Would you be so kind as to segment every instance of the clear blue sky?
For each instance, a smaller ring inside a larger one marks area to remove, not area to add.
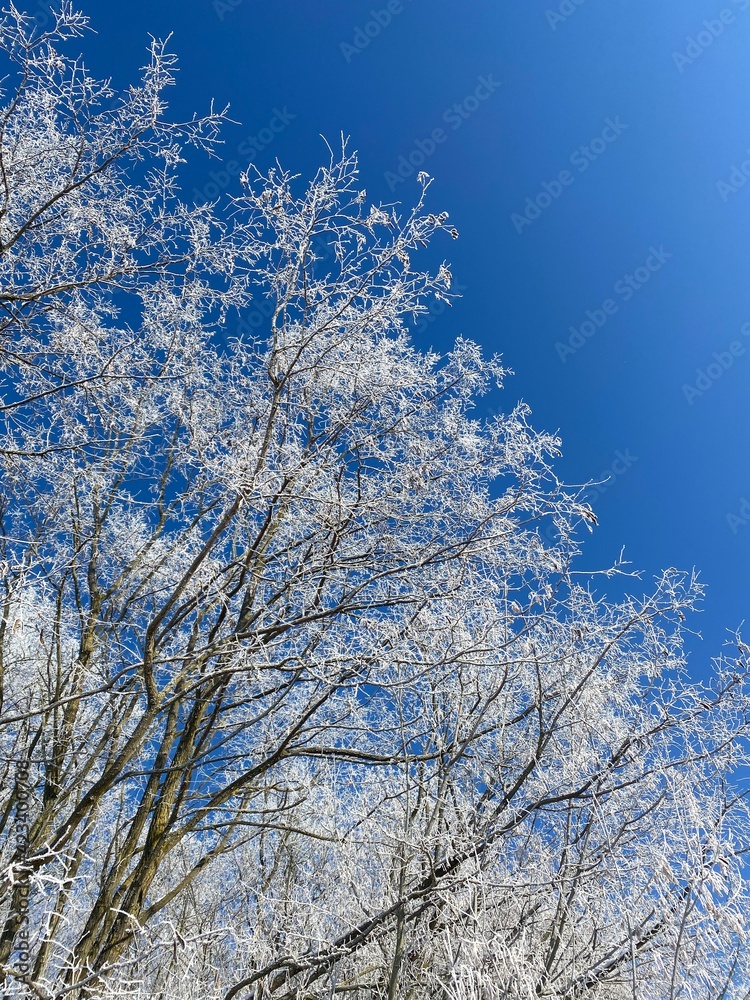
[[[90,0],[85,6],[99,37],[85,41],[88,65],[123,86],[143,62],[147,35],[172,33],[181,68],[178,88],[172,93],[174,115],[203,111],[212,96],[241,124],[226,130],[225,159],[269,167],[275,159],[306,176],[326,157],[322,139],[346,132],[359,154],[369,196],[409,203],[418,191],[414,175],[402,181],[410,157],[436,178],[431,208],[448,210],[462,237],[437,249],[449,259],[464,300],[417,332],[418,343],[445,349],[456,335],[472,336],[516,371],[498,404],[528,401],[536,427],[561,431],[564,450],[558,473],[570,482],[584,482],[614,468],[614,479],[593,503],[601,525],[587,544],[586,567],[605,566],[624,546],[631,561],[649,575],[666,566],[697,567],[708,587],[706,610],[694,623],[706,636],[692,662],[696,676],[725,639],[725,631],[750,618],[750,324],[750,204],[750,116],[750,0],[630,0],[622,5],[595,0],[475,0],[461,6],[447,0],[159,0],[129,0],[119,9],[109,0]],[[186,193],[206,190],[220,165],[196,155],[185,172]]]

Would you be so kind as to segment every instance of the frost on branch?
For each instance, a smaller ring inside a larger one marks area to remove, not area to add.
[[[18,12],[7,13],[0,38],[22,78],[2,108],[2,402],[0,410],[0,874],[0,968],[11,996],[87,998],[442,1000],[738,1000],[748,992],[745,855],[749,832],[739,769],[747,764],[747,646],[717,661],[709,684],[690,684],[682,649],[684,620],[702,593],[696,578],[669,569],[647,591],[609,602],[578,565],[578,538],[592,514],[553,475],[558,439],[532,429],[525,405],[485,419],[479,399],[503,385],[504,367],[462,336],[445,356],[423,351],[408,331],[433,296],[452,297],[450,266],[420,271],[420,249],[450,234],[447,214],[429,211],[428,177],[411,212],[370,203],[345,143],[307,185],[278,166],[264,177],[248,167],[243,192],[225,215],[179,203],[176,176],[185,143],[213,146],[221,116],[170,126],[161,95],[171,80],[172,58],[156,43],[141,85],[119,98],[56,49],[86,23],[66,5],[49,37],[34,37]],[[270,303],[268,327],[251,338],[226,336],[233,317],[259,295]]]

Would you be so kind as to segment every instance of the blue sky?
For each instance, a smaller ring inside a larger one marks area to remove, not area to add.
[[[445,349],[458,334],[474,338],[516,372],[496,402],[507,409],[520,397],[531,405],[535,427],[561,432],[564,452],[557,471],[575,484],[613,474],[607,486],[591,497],[601,525],[586,543],[585,567],[605,567],[621,549],[648,576],[667,566],[699,569],[708,589],[705,611],[693,624],[706,636],[692,662],[696,676],[733,628],[750,616],[750,484],[748,396],[750,385],[750,87],[750,0],[631,0],[622,4],[574,0],[475,1],[462,7],[446,0],[159,0],[128,0],[124,13],[108,0],[90,0],[85,6],[99,35],[84,42],[88,66],[124,86],[143,62],[148,34],[169,34],[180,61],[179,86],[171,93],[173,113],[181,118],[229,100],[236,125],[226,130],[224,158],[267,168],[276,159],[306,177],[327,157],[321,134],[334,142],[343,130],[360,153],[363,181],[371,197],[410,203],[416,195],[416,163],[435,177],[430,208],[449,212],[462,237],[436,248],[449,261],[464,298],[452,310],[431,317],[415,334],[420,346]],[[185,194],[236,192],[239,184],[217,163],[196,155],[185,170]]]

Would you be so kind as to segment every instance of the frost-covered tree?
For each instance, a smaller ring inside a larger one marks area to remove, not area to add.
[[[462,338],[445,357],[418,348],[408,331],[433,296],[451,299],[449,269],[416,270],[411,258],[434,234],[452,233],[446,215],[428,212],[426,175],[416,207],[405,216],[369,201],[345,145],[306,187],[282,170],[247,174],[231,211],[180,203],[177,176],[186,145],[213,150],[222,114],[173,125],[164,115],[173,59],[156,43],[140,84],[118,97],[63,52],[87,22],[66,3],[46,35],[11,6],[0,26],[0,43],[11,72],[0,110],[0,600],[0,961],[6,996],[282,1000],[340,997],[430,1000],[740,1000],[750,988],[745,951],[747,812],[737,770],[747,763],[748,649],[717,659],[708,684],[689,682],[680,631],[701,590],[695,579],[670,569],[645,593],[609,602],[579,565],[577,532],[594,517],[551,471],[558,440],[531,430],[524,406],[484,419],[476,400],[503,382],[502,365]],[[270,303],[268,327],[253,338],[227,338],[228,324],[258,296]]]

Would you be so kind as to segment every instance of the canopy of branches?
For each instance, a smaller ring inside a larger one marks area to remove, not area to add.
[[[174,59],[155,42],[140,84],[118,96],[66,53],[87,23],[66,3],[46,35],[11,7],[0,28],[8,75],[0,109],[0,961],[7,996],[64,997],[482,1000],[739,1000],[750,988],[745,948],[747,815],[738,769],[747,763],[747,647],[715,661],[710,682],[691,684],[682,653],[682,623],[701,592],[694,578],[669,569],[644,593],[609,602],[577,568],[579,528],[593,517],[551,471],[559,441],[531,429],[524,405],[484,419],[479,398],[503,382],[503,366],[464,338],[445,357],[424,351],[410,339],[410,325],[436,295],[450,301],[451,271],[415,269],[419,247],[452,228],[447,215],[428,211],[426,174],[412,211],[370,203],[345,144],[306,186],[281,169],[244,175],[242,195],[229,206],[182,204],[176,178],[187,146],[214,151],[223,113],[171,124],[164,101]],[[268,303],[268,324],[253,337],[227,337],[228,324],[259,298]]]

